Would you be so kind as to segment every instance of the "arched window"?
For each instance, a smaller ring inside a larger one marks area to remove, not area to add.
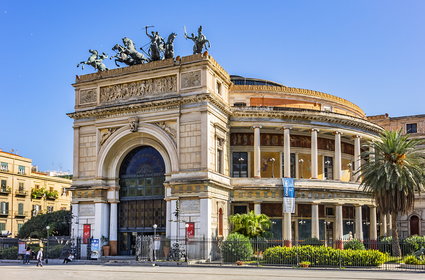
[[[223,211],[221,207],[218,212],[218,236],[223,236]]]
[[[415,215],[414,215],[410,217],[410,235],[419,235],[419,217]]]

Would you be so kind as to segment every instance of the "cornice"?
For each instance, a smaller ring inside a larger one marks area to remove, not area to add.
[[[272,118],[279,119],[287,119],[296,121],[299,120],[304,120],[325,122],[339,124],[355,127],[372,132],[374,134],[379,134],[383,129],[377,125],[364,119],[337,113],[304,109],[282,108],[276,109],[272,107],[232,107],[232,116],[233,120],[236,118],[263,118],[268,119]]]

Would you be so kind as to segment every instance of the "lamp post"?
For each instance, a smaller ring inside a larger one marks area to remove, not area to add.
[[[154,224],[153,227],[154,231],[153,246],[153,260],[155,263],[156,259],[156,236],[157,224]]]
[[[189,225],[187,222],[185,225],[185,248],[186,246],[185,262],[189,261],[188,260],[188,231]]]
[[[301,166],[300,169],[301,173],[300,171],[301,175],[300,173],[300,178],[303,178],[303,166],[304,160],[303,159],[299,159],[298,161]]]
[[[48,264],[48,252],[49,238],[49,234],[50,226],[46,226],[47,236],[46,248],[46,252],[45,263]]]
[[[273,158],[269,158],[270,163],[271,161],[272,167],[272,178],[274,178],[274,168],[275,158],[271,157]]]

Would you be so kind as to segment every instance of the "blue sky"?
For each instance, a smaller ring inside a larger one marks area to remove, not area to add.
[[[93,72],[90,68],[83,70],[76,68],[76,64],[88,57],[88,49],[92,48],[112,54],[111,48],[125,36],[132,38],[138,47],[149,43],[142,27],[153,24],[163,37],[174,31],[178,34],[175,43],[176,55],[191,55],[191,42],[183,39],[183,26],[193,33],[201,23],[205,34],[212,44],[210,53],[229,73],[271,80],[290,86],[321,91],[345,98],[360,106],[369,115],[388,113],[392,116],[424,114],[425,64],[425,1],[364,0],[230,1],[20,1],[0,0],[0,105],[2,118],[0,122],[0,148],[7,152],[13,149],[20,155],[31,158],[43,170],[72,170],[73,135],[72,122],[65,114],[73,111],[74,99],[72,84],[76,75]],[[113,62],[108,60],[107,65],[113,69]]]

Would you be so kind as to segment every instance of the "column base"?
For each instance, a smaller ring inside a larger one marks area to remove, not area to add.
[[[109,241],[110,249],[110,255],[113,256],[117,256],[117,241]]]
[[[287,247],[292,247],[292,241],[290,240],[284,240],[284,246]]]
[[[255,179],[261,179],[261,176],[254,176]]]
[[[336,249],[344,249],[344,245],[342,240],[336,240],[335,245],[336,243]]]

